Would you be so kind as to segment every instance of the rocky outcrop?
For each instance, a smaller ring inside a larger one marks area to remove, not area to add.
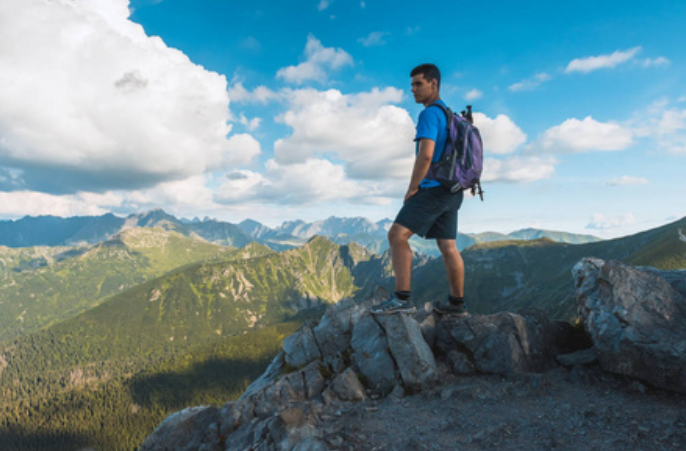
[[[369,307],[382,298],[384,294],[360,303],[346,299],[330,307],[320,321],[308,323],[284,341],[283,348],[260,378],[249,387],[240,399],[220,407],[208,406],[190,408],[170,415],[146,441],[140,451],[225,451],[242,450],[269,451],[322,451],[339,449],[344,437],[329,419],[340,416],[342,411],[389,396],[393,399],[417,392],[428,393],[436,390],[442,379],[478,375],[523,376],[535,391],[543,388],[543,378],[528,375],[561,366],[570,368],[570,378],[584,381],[582,367],[590,366],[637,379],[655,386],[686,394],[686,271],[659,271],[652,268],[633,268],[619,263],[590,258],[581,261],[574,267],[581,328],[549,319],[541,311],[505,312],[487,316],[474,315],[464,318],[436,315],[428,307],[413,315],[370,316]]]
[[[432,389],[440,380],[440,374],[487,374],[508,375],[546,370],[556,365],[556,356],[576,350],[568,345],[575,332],[569,324],[551,321],[541,312],[505,313],[488,316],[473,316],[459,319],[435,315],[429,307],[412,316],[399,314],[376,317],[370,315],[368,309],[384,295],[380,292],[378,297],[359,303],[346,299],[330,307],[318,323],[308,323],[284,341],[282,352],[277,355],[264,374],[249,387],[240,399],[220,407],[197,407],[169,416],[145,442],[140,451],[186,450],[221,451],[243,450],[300,451],[327,450],[341,438],[321,424],[328,417],[335,416],[342,406],[390,395],[395,396]]]
[[[580,319],[593,341],[598,360],[604,370],[642,380],[655,386],[686,394],[686,271],[661,271],[629,267],[618,262],[587,258],[578,263],[572,270],[576,281]]]

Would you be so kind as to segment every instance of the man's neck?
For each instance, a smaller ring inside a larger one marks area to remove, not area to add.
[[[427,107],[435,102],[439,100],[441,100],[439,95],[436,95],[434,98],[433,95],[430,99],[423,103],[424,106]]]

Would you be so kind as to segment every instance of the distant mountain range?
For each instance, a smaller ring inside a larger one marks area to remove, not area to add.
[[[60,218],[51,216],[27,217],[14,221],[0,221],[0,246],[17,247],[48,246],[61,246],[79,244],[94,244],[108,239],[123,230],[138,227],[161,227],[189,237],[201,238],[212,243],[225,246],[242,247],[254,241],[277,251],[299,247],[315,235],[325,236],[339,244],[358,243],[377,253],[383,253],[388,247],[386,233],[392,222],[387,219],[376,222],[363,218],[342,218],[332,217],[325,220],[308,223],[303,221],[287,221],[275,229],[249,219],[237,224],[206,218],[202,221],[196,218],[190,221],[177,218],[158,209],[121,218],[108,213],[104,216]],[[458,234],[457,245],[461,250],[478,243],[516,239],[531,240],[545,237],[563,243],[577,244],[600,241],[596,236],[532,229],[525,229],[507,234],[488,232],[476,234]],[[432,241],[412,238],[413,249],[427,255],[438,256],[438,250]]]

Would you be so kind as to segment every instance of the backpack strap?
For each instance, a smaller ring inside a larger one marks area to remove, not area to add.
[[[450,128],[450,121],[453,113],[452,112],[449,108],[439,103],[435,102],[426,107],[428,108],[433,106],[438,107],[443,111],[446,116],[446,129],[449,130]]]

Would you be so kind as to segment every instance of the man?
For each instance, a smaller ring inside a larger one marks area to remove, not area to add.
[[[434,103],[444,104],[440,98],[440,71],[434,64],[423,64],[413,69],[410,74],[412,91],[416,102],[423,104],[425,109],[419,114],[416,137],[416,157],[408,189],[402,207],[388,233],[393,268],[395,273],[395,291],[390,299],[372,308],[372,314],[411,313],[416,311],[411,298],[411,282],[412,252],[408,240],[415,234],[428,239],[435,239],[444,260],[451,292],[446,300],[434,305],[434,310],[442,314],[461,316],[467,315],[464,300],[464,264],[456,245],[457,223],[457,213],[463,201],[463,190],[453,194],[439,182],[425,177],[433,160],[437,162],[443,152],[447,136],[447,118],[441,107],[428,107]]]

